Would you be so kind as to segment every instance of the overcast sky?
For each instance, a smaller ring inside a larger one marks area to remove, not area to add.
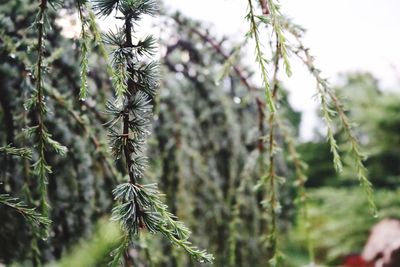
[[[307,29],[307,34],[305,40],[306,45],[311,48],[312,53],[316,58],[316,64],[323,70],[323,74],[333,83],[338,81],[338,74],[351,71],[370,71],[381,80],[383,87],[389,88],[399,84],[400,66],[400,0],[287,0],[281,1],[282,12]],[[240,40],[249,26],[244,19],[247,6],[247,0],[165,0],[166,5],[172,10],[179,10],[186,15],[196,19],[212,23],[218,34],[231,36],[236,40]],[[317,120],[315,116],[315,111],[318,105],[311,97],[315,92],[315,83],[303,69],[300,64],[294,64],[293,69],[294,75],[289,79],[284,80],[291,93],[290,101],[295,108],[304,112],[301,133],[304,139],[311,139]],[[394,68],[398,68],[397,74]],[[252,51],[248,54],[253,55]]]

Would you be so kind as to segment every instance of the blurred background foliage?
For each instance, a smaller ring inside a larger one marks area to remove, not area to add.
[[[238,76],[233,72],[217,84],[214,79],[227,60],[206,39],[212,39],[212,30],[179,14],[162,15],[159,22],[164,30],[160,36],[162,75],[159,95],[155,101],[154,129],[147,152],[151,165],[147,174],[148,180],[159,183],[160,188],[168,197],[166,201],[172,211],[193,230],[192,240],[200,247],[208,248],[216,257],[215,266],[264,266],[269,252],[266,243],[268,219],[260,203],[264,192],[255,192],[254,187],[263,172],[262,156],[258,136],[267,134],[266,126],[260,127],[255,97],[263,97],[262,89],[250,94]],[[113,94],[100,48],[96,42],[91,43],[89,82],[89,96],[85,102],[79,101],[80,75],[78,41],[60,35],[62,30],[55,20],[59,14],[52,12],[48,20],[52,28],[46,36],[46,62],[48,69],[47,105],[51,111],[47,116],[46,124],[55,138],[69,148],[68,156],[62,158],[50,151],[45,152],[53,171],[49,180],[52,227],[50,237],[39,244],[44,261],[53,266],[105,266],[111,249],[119,235],[117,227],[106,222],[112,206],[111,190],[121,179],[119,172],[124,166],[115,167],[108,150],[104,125],[108,118],[105,114],[105,100]],[[334,170],[328,144],[318,134],[313,141],[299,143],[298,148],[302,158],[309,165],[307,186],[311,198],[310,211],[311,237],[314,243],[318,264],[338,265],[343,256],[360,252],[368,236],[368,231],[377,220],[370,215],[366,201],[352,176],[352,163],[349,158],[343,173],[339,176]],[[393,91],[383,91],[372,75],[365,73],[344,74],[336,89],[351,110],[347,111],[350,118],[357,123],[356,132],[368,157],[366,164],[376,192],[376,200],[382,217],[396,218],[400,212],[398,193],[400,169],[400,95],[395,87]],[[34,114],[24,109],[24,104],[33,90],[32,82],[26,71],[34,62],[35,31],[30,28],[35,17],[37,5],[28,0],[4,0],[0,5],[0,146],[30,147],[33,143],[24,136],[23,129],[36,120]],[[294,175],[290,170],[286,147],[282,145],[283,152],[278,160],[279,174],[287,178],[286,185],[280,195],[283,208],[279,224],[288,266],[298,266],[307,263],[304,223],[290,200],[295,198]],[[21,216],[5,206],[0,206],[0,263],[30,266],[32,233]],[[29,160],[0,154],[0,192],[18,196],[30,205],[34,205],[37,194],[35,180],[31,179]],[[143,234],[129,253],[140,266],[197,266],[180,250],[170,246],[160,238]],[[284,109],[286,121],[297,138],[301,114],[291,107],[286,93],[278,102]],[[226,39],[213,40],[228,53],[235,51],[236,44]],[[253,71],[243,63],[244,55],[239,54],[236,63],[249,78]],[[66,6],[74,7],[73,1],[66,1]],[[341,129],[337,129],[336,136],[341,139]]]
[[[312,229],[312,237],[314,241],[317,255],[321,262],[337,265],[343,256],[360,252],[365,244],[371,227],[377,223],[377,219],[370,216],[366,201],[360,195],[357,183],[352,179],[351,170],[353,166],[351,160],[347,160],[345,170],[339,176],[330,163],[332,159],[328,146],[324,140],[301,143],[299,150],[309,166],[308,171],[309,179],[307,183],[312,201],[310,213]],[[376,202],[379,209],[379,218],[387,218],[400,219],[398,191],[400,170],[399,165],[400,154],[398,148],[400,117],[398,112],[400,96],[396,87],[391,90],[382,90],[377,80],[370,73],[352,73],[341,76],[341,85],[337,86],[336,90],[350,109],[346,112],[355,124],[354,128],[357,132],[357,136],[362,143],[364,152],[368,155],[365,162],[369,172],[369,177],[374,185]],[[302,227],[293,228],[293,234],[301,240],[304,236]],[[293,251],[298,254],[298,247],[294,245]],[[337,135],[339,139],[342,133],[338,128]],[[299,222],[300,226],[305,222]]]

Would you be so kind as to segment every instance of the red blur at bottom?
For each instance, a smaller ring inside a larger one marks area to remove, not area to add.
[[[372,267],[374,266],[364,261],[362,257],[359,255],[349,255],[344,258],[342,267]]]

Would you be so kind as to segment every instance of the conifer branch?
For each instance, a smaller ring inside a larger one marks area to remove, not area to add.
[[[114,69],[113,74],[114,86],[116,90],[117,101],[110,101],[107,105],[107,113],[113,117],[107,124],[109,128],[109,138],[114,156],[118,159],[124,159],[127,174],[129,181],[116,187],[113,191],[117,203],[112,212],[112,218],[120,223],[125,235],[117,249],[113,253],[113,260],[111,264],[115,266],[119,265],[123,258],[127,258],[125,252],[132,240],[138,236],[141,230],[147,230],[152,233],[159,233],[165,236],[172,243],[182,248],[194,259],[200,262],[213,262],[213,256],[204,250],[200,250],[193,246],[189,240],[190,232],[182,222],[178,221],[176,217],[167,211],[167,207],[160,199],[161,195],[158,191],[156,184],[142,185],[138,181],[143,178],[148,159],[142,155],[147,138],[150,133],[150,127],[152,111],[151,99],[155,96],[158,76],[158,66],[155,62],[145,63],[142,58],[152,56],[155,48],[155,39],[149,36],[133,44],[133,26],[137,24],[143,14],[155,15],[157,3],[152,0],[119,1],[111,0],[96,0],[94,5],[101,16],[107,16],[115,10],[120,12],[123,16],[119,18],[124,20],[124,26],[115,32],[109,32],[104,40],[109,45],[114,48],[112,62]]]
[[[261,72],[262,79],[265,90],[265,94],[266,102],[271,112],[275,112],[276,111],[274,103],[272,97],[271,88],[269,82],[267,66],[270,62],[266,59],[261,47],[261,41],[260,41],[258,25],[256,21],[256,14],[255,16],[252,0],[248,0],[248,13],[246,17],[250,24],[250,29],[246,35],[254,38],[256,49],[255,54],[256,52],[256,61],[258,62]]]
[[[305,162],[301,158],[296,148],[295,139],[294,141],[293,135],[289,126],[284,123],[281,118],[277,120],[278,122],[278,126],[287,145],[288,152],[291,160],[294,166],[295,174],[295,180],[294,185],[298,190],[296,202],[298,205],[303,221],[305,225],[305,232],[309,260],[312,265],[315,261],[315,257],[313,241],[310,236],[311,232],[311,225],[309,215],[308,207],[309,203],[309,199],[305,185],[308,179],[305,173],[307,166]]]
[[[265,191],[270,194],[269,198],[267,202],[262,202],[263,206],[269,206],[270,212],[270,216],[269,239],[268,237],[270,247],[272,252],[272,256],[269,262],[272,267],[281,266],[283,255],[279,250],[278,237],[278,231],[277,222],[281,208],[280,206],[278,192],[279,184],[283,178],[279,178],[276,173],[275,166],[276,155],[278,148],[276,144],[276,132],[277,116],[276,112],[271,112],[268,121],[269,128],[268,141],[268,152],[269,150],[267,178],[268,190]],[[272,82],[272,96],[274,103],[276,101],[278,90],[278,79],[279,65],[281,56],[280,43],[278,39],[276,41],[276,47],[274,61],[274,72]]]
[[[50,147],[58,154],[63,155],[67,152],[66,148],[52,138],[51,134],[47,130],[45,124],[45,118],[47,111],[45,100],[44,81],[44,73],[46,70],[44,63],[45,41],[44,36],[45,36],[46,20],[48,4],[53,5],[58,4],[57,0],[50,1],[44,0],[40,0],[39,11],[35,23],[37,30],[37,57],[33,75],[36,84],[34,92],[26,104],[26,108],[35,111],[37,118],[37,125],[31,127],[26,129],[28,136],[36,136],[36,150],[39,157],[33,165],[33,173],[38,179],[38,190],[40,195],[39,204],[40,213],[47,218],[49,217],[49,208],[47,182],[48,184],[48,176],[51,172],[51,168],[48,164],[45,157],[45,152],[46,146]],[[37,233],[32,243],[37,243],[36,239],[37,235],[43,238],[48,235],[48,229],[40,229],[41,233]],[[38,264],[39,258],[39,252],[37,248],[37,244],[33,244],[33,248],[35,255],[35,260]]]
[[[13,209],[22,215],[27,221],[30,227],[37,229],[42,228],[40,229],[45,229],[44,230],[48,228],[51,222],[48,218],[37,212],[36,212],[34,208],[29,208],[22,202],[16,198],[12,197],[7,194],[0,194],[0,203],[9,207]],[[42,238],[46,238],[46,236],[42,236]]]
[[[47,186],[48,175],[51,171],[50,167],[47,163],[44,155],[46,131],[44,123],[46,108],[44,101],[43,90],[43,83],[42,72],[44,68],[43,63],[44,42],[45,18],[47,7],[47,0],[40,0],[39,11],[38,15],[35,21],[38,33],[37,38],[37,60],[34,72],[36,83],[36,89],[28,104],[28,109],[36,109],[36,113],[38,118],[38,124],[28,129],[28,136],[36,134],[37,140],[37,146],[38,160],[33,165],[33,174],[39,179],[38,184],[38,188],[40,195],[40,200],[39,208],[42,215],[48,218],[49,216],[49,208]],[[48,235],[49,228],[45,228],[34,232],[31,244],[34,265],[40,265],[41,261],[40,257],[41,253],[38,246],[38,239]]]
[[[261,205],[269,210],[270,220],[268,232],[268,243],[272,254],[269,263],[272,266],[281,266],[283,259],[283,253],[279,250],[278,237],[278,230],[277,223],[279,215],[281,209],[279,201],[278,190],[279,186],[284,180],[284,178],[278,176],[275,168],[276,162],[276,154],[279,149],[276,142],[277,128],[277,122],[278,116],[277,112],[270,112],[268,119],[268,135],[265,139],[267,143],[269,157],[268,155],[267,173],[261,177],[255,189],[259,189],[265,187],[267,194],[269,194],[268,198],[262,201]],[[279,46],[280,44],[278,38],[276,41],[276,47],[274,57],[274,73],[272,79],[272,99],[275,104],[278,94],[278,79],[279,65],[281,57]]]
[[[80,43],[81,49],[81,63],[80,61],[81,66],[80,70],[81,84],[79,96],[80,100],[84,101],[87,97],[88,92],[88,83],[87,83],[89,67],[88,66],[89,40],[88,32],[89,22],[85,13],[86,4],[86,0],[76,0],[77,2],[78,12],[81,23]]]
[[[363,162],[365,159],[365,157],[360,150],[359,142],[356,137],[354,133],[349,119],[345,113],[343,105],[337,97],[332,93],[334,92],[329,91],[329,95],[337,110],[341,123],[350,143],[350,152],[352,156],[355,163],[356,172],[360,185],[363,189],[366,195],[370,211],[374,217],[378,216],[377,208],[374,199],[373,187],[372,184],[367,177],[367,170]]]
[[[320,77],[320,71],[314,67],[313,61],[307,49],[300,45],[299,49],[306,54],[306,59],[296,52],[296,53],[303,62],[309,69],[316,79],[318,91],[320,95],[323,113],[326,122],[328,126],[328,138],[331,145],[331,151],[333,154],[335,170],[342,171],[342,163],[338,151],[339,147],[334,136],[332,116],[338,114],[344,130],[350,142],[350,152],[355,162],[357,177],[361,186],[366,194],[369,206],[372,214],[375,218],[377,215],[377,210],[373,196],[373,190],[372,185],[366,175],[367,171],[363,163],[365,156],[360,151],[359,142],[353,133],[349,119],[345,113],[342,105],[338,99],[331,90],[326,80]],[[328,105],[329,98],[334,103],[335,110],[331,109]]]
[[[93,35],[94,41],[96,45],[98,48],[100,55],[102,56],[106,63],[107,68],[107,72],[110,77],[113,77],[113,70],[110,64],[109,63],[109,57],[108,53],[105,48],[102,36],[100,30],[99,30],[96,22],[96,18],[95,14],[91,8],[90,5],[87,5],[87,9],[89,14],[89,18],[88,18],[91,31]]]
[[[268,8],[269,12],[270,13],[268,17],[263,17],[262,21],[272,25],[273,30],[276,34],[277,39],[279,44],[279,52],[283,60],[283,61],[285,68],[286,74],[290,77],[292,73],[288,55],[286,38],[283,32],[283,26],[281,23],[281,18],[282,16],[280,12],[280,6],[273,1],[275,0],[268,0],[267,3]]]
[[[30,149],[26,148],[16,148],[10,145],[5,146],[1,147],[0,148],[0,153],[4,153],[6,154],[20,157],[24,159],[31,159],[32,157],[32,152]]]
[[[316,80],[318,93],[321,101],[323,116],[328,128],[328,139],[330,143],[335,169],[340,172],[342,169],[342,162],[338,151],[339,147],[334,136],[332,116],[338,114],[342,127],[350,142],[350,152],[355,162],[357,177],[361,186],[366,194],[367,200],[372,214],[375,218],[377,215],[377,210],[373,195],[373,188],[371,183],[367,177],[367,171],[363,163],[365,156],[361,153],[359,143],[352,130],[351,124],[339,99],[335,96],[326,79],[322,78],[320,74],[322,72],[315,67],[313,58],[310,54],[308,48],[305,48],[300,38],[303,30],[296,25],[290,23],[290,21],[285,21],[289,26],[287,27],[289,32],[294,36],[298,43],[298,49],[291,49],[309,70]],[[329,106],[329,102],[333,103],[335,110],[334,110]],[[305,56],[301,55],[302,52]]]
[[[322,114],[324,120],[327,127],[327,136],[333,158],[334,166],[337,172],[342,172],[343,168],[341,157],[339,153],[339,147],[335,138],[334,135],[335,132],[333,124],[333,118],[336,114],[336,111],[331,108],[329,104],[329,94],[330,88],[327,80],[320,76],[321,71],[314,66],[314,61],[313,57],[309,54],[309,50],[305,48],[301,43],[299,49],[294,51],[294,52],[302,61],[316,80],[317,95],[320,99]],[[300,55],[300,51],[304,51],[306,58]],[[298,39],[299,43],[301,41]]]
[[[38,113],[38,124],[37,128],[38,142],[38,149],[39,159],[34,165],[34,172],[39,178],[39,184],[41,196],[40,203],[40,208],[41,212],[44,216],[48,216],[49,205],[47,198],[47,175],[50,171],[50,167],[47,165],[44,154],[45,138],[44,118],[45,114],[45,106],[43,92],[42,70],[43,68],[43,50],[45,13],[47,8],[47,0],[41,0],[39,14],[37,20],[38,35],[37,46],[37,53],[36,78],[36,102]]]

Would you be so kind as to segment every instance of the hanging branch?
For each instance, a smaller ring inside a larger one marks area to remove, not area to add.
[[[363,156],[360,151],[358,142],[353,134],[350,123],[339,100],[331,91],[326,80],[320,76],[320,71],[314,67],[313,60],[308,51],[303,45],[300,39],[301,33],[305,30],[285,19],[281,14],[278,5],[272,0],[267,1],[261,0],[259,2],[263,12],[264,16],[256,16],[253,8],[252,1],[249,0],[249,11],[247,17],[251,24],[251,29],[249,33],[253,35],[256,42],[256,59],[260,66],[264,84],[266,75],[265,66],[269,62],[263,59],[259,43],[257,28],[256,18],[267,25],[271,25],[274,32],[275,32],[278,44],[277,50],[283,59],[287,75],[290,76],[291,72],[288,57],[288,49],[294,50],[293,52],[302,59],[303,62],[308,68],[317,81],[317,94],[320,99],[324,119],[326,123],[328,130],[327,134],[333,156],[334,166],[337,171],[342,171],[342,163],[339,152],[339,148],[335,138],[334,139],[333,117],[338,113],[342,125],[350,141],[350,152],[355,160],[358,178],[367,195],[369,205],[373,214],[376,215],[376,208],[373,199],[373,193],[372,186],[366,176],[366,170],[363,164]],[[270,130],[269,137],[270,163],[273,162],[273,157],[271,157],[273,146],[272,138],[274,134],[273,124],[275,120],[274,110],[273,109],[269,120]],[[288,46],[283,31],[285,30],[289,31],[299,43],[299,48],[295,50]],[[298,161],[295,166],[300,185],[300,194],[305,196],[304,181],[299,165]],[[289,145],[289,151],[296,162],[297,161],[294,146]],[[305,218],[307,220],[306,198],[302,196],[304,207],[303,209]],[[309,242],[309,248],[310,260],[313,260],[312,246]],[[274,174],[273,170],[270,164],[269,176]],[[333,102],[335,110],[330,107],[330,102]],[[305,54],[305,58],[300,55],[300,51]],[[269,95],[266,95],[267,100],[271,99]],[[272,102],[274,101],[274,96],[272,92]],[[274,240],[269,241],[274,245]],[[271,192],[273,196],[275,192]],[[263,67],[264,60],[265,64]]]
[[[150,132],[151,118],[153,109],[151,102],[156,93],[158,74],[158,66],[156,62],[145,63],[144,57],[150,58],[154,54],[155,48],[155,39],[150,35],[134,44],[133,40],[134,27],[143,15],[155,15],[157,11],[157,3],[152,0],[135,0],[131,1],[105,0],[96,0],[94,7],[101,16],[109,16],[114,10],[122,15],[117,18],[124,20],[124,26],[115,32],[109,32],[105,37],[104,42],[114,48],[112,63],[114,69],[113,77],[117,100],[107,104],[107,113],[113,117],[109,122],[109,137],[113,154],[116,158],[125,162],[126,170],[129,181],[116,187],[113,191],[117,204],[114,208],[112,218],[120,223],[125,235],[117,249],[113,253],[112,266],[118,266],[123,258],[130,259],[126,252],[132,240],[138,236],[141,230],[146,230],[152,233],[161,233],[172,243],[184,249],[191,257],[200,262],[213,262],[213,256],[204,250],[200,250],[193,246],[188,239],[191,233],[182,222],[178,221],[175,215],[168,212],[167,207],[161,200],[162,195],[158,190],[156,184],[141,185],[139,181],[144,177],[144,173],[147,166],[147,159],[143,154],[145,143]]]
[[[4,153],[10,155],[17,156],[26,159],[31,159],[32,157],[32,152],[30,149],[26,148],[17,148],[10,146],[12,145],[6,145],[8,146],[0,147],[0,153]]]
[[[267,66],[270,62],[266,59],[261,47],[261,42],[259,36],[259,32],[253,5],[252,0],[248,0],[248,13],[246,17],[250,24],[250,29],[246,35],[254,38],[256,47],[256,61],[258,62],[261,72],[262,79],[265,90],[265,95],[266,101],[271,112],[275,112],[276,111],[271,92],[268,75]]]
[[[37,29],[37,39],[36,50],[37,54],[36,63],[33,69],[32,77],[35,82],[35,89],[32,94],[30,99],[26,102],[25,108],[32,111],[35,116],[34,126],[27,128],[26,132],[29,137],[35,136],[36,157],[33,166],[33,175],[37,177],[38,181],[39,201],[39,211],[44,218],[49,218],[49,212],[50,206],[48,200],[48,191],[47,187],[49,174],[51,173],[51,169],[45,157],[45,151],[47,147],[52,149],[61,156],[66,154],[67,148],[63,146],[52,138],[45,125],[45,118],[47,113],[47,109],[45,101],[44,82],[44,74],[47,69],[44,63],[45,43],[44,39],[47,23],[47,14],[48,4],[53,6],[60,3],[58,0],[40,0],[39,9],[38,14],[35,21],[35,25]],[[31,244],[33,259],[35,265],[41,265],[40,251],[38,245],[38,239],[46,239],[49,233],[50,223],[43,225],[46,227],[34,228]]]
[[[298,43],[298,48],[293,50],[293,51],[307,67],[316,80],[318,92],[321,100],[323,115],[328,127],[328,138],[330,143],[334,161],[334,165],[337,171],[342,171],[342,165],[338,150],[339,149],[334,134],[332,123],[332,116],[338,114],[342,127],[350,142],[350,152],[355,162],[357,177],[361,186],[366,194],[371,213],[372,213],[375,218],[377,215],[377,208],[374,201],[372,184],[367,177],[367,171],[363,163],[365,156],[360,151],[360,146],[358,141],[353,132],[350,121],[345,113],[343,106],[339,99],[335,96],[326,79],[322,78],[320,74],[322,72],[314,66],[314,58],[309,54],[309,49],[305,48],[301,40],[298,32],[292,31],[292,33],[295,37]],[[334,106],[335,110],[328,106],[329,100]],[[302,52],[304,56],[301,55]]]
[[[110,64],[109,63],[109,56],[104,46],[103,38],[102,38],[100,30],[98,28],[96,21],[96,16],[92,9],[87,5],[86,7],[88,11],[89,15],[89,19],[88,17],[91,33],[92,31],[93,38],[96,45],[98,47],[99,53],[104,60],[105,60],[107,68],[107,74],[113,77],[113,70]]]
[[[306,189],[305,184],[307,180],[307,177],[305,173],[307,166],[305,162],[301,158],[296,148],[295,141],[292,134],[289,126],[284,124],[281,119],[277,119],[278,125],[287,146],[289,155],[294,167],[295,175],[295,180],[294,184],[298,191],[297,196],[296,203],[297,203],[303,220],[305,224],[305,233],[307,245],[309,260],[311,265],[315,262],[314,247],[313,242],[310,235],[311,231],[311,226],[309,216],[308,208],[309,198]]]
[[[281,23],[281,16],[280,9],[279,5],[274,2],[274,0],[268,0],[267,3],[268,8],[269,12],[268,17],[260,17],[264,23],[265,21],[266,25],[272,25],[273,31],[275,32],[279,45],[279,52],[283,60],[283,61],[285,68],[286,74],[290,77],[292,73],[287,50],[287,43],[286,38],[283,32],[283,26]]]
[[[266,192],[270,194],[268,201],[263,201],[262,203],[264,207],[269,207],[270,211],[270,219],[271,221],[269,231],[269,245],[271,248],[272,256],[269,262],[272,266],[280,266],[283,259],[283,255],[279,249],[278,238],[278,230],[277,223],[279,214],[281,209],[278,193],[279,184],[283,182],[283,178],[278,177],[275,168],[276,153],[279,151],[276,142],[276,130],[277,116],[276,112],[271,112],[268,121],[269,129],[268,140],[268,151],[269,151],[267,176],[263,178],[260,182],[267,186]],[[277,99],[278,87],[278,76],[280,59],[281,57],[280,42],[278,38],[278,34],[276,34],[277,39],[276,42],[276,46],[274,58],[274,72],[272,82],[272,98],[275,103]]]
[[[37,212],[36,212],[34,208],[29,208],[22,202],[16,198],[12,197],[7,194],[0,194],[0,203],[9,207],[13,209],[22,215],[27,221],[30,227],[37,229],[39,228],[44,229],[44,230],[48,228],[51,222],[48,218]]]
[[[51,134],[47,131],[44,120],[47,112],[47,108],[45,103],[44,86],[44,81],[43,76],[46,69],[43,62],[45,48],[44,43],[45,28],[47,7],[48,1],[46,0],[40,0],[39,11],[35,23],[38,31],[37,40],[37,59],[33,77],[35,78],[36,85],[35,90],[32,96],[28,101],[26,107],[31,110],[35,111],[37,116],[37,125],[26,129],[29,136],[35,135],[37,140],[36,147],[38,157],[37,161],[33,164],[34,169],[33,171],[34,175],[38,177],[39,181],[40,203],[40,211],[44,217],[49,217],[49,208],[47,186],[47,182],[48,176],[51,172],[51,168],[48,164],[45,158],[45,148],[48,146],[55,150],[58,154],[63,155],[67,152],[66,148],[56,141],[52,139]],[[56,1],[51,1],[50,4],[56,4]]]
[[[283,254],[280,252],[278,244],[278,235],[277,222],[280,211],[280,205],[278,197],[278,190],[279,184],[284,179],[277,176],[275,168],[275,155],[278,149],[276,145],[275,137],[277,118],[276,110],[274,104],[276,101],[278,89],[278,80],[277,75],[279,71],[279,66],[280,58],[283,58],[284,63],[287,75],[291,75],[290,65],[288,59],[286,47],[286,40],[283,34],[281,26],[279,22],[279,8],[271,1],[266,2],[260,1],[264,16],[256,16],[253,6],[252,0],[248,0],[249,11],[246,17],[251,26],[247,35],[254,37],[256,48],[256,60],[260,66],[261,74],[266,91],[266,100],[269,105],[270,111],[268,122],[269,127],[268,142],[268,149],[269,153],[268,162],[268,170],[266,175],[261,178],[256,188],[267,186],[267,193],[269,193],[268,201],[262,201],[263,206],[269,207],[270,212],[269,243],[272,252],[272,256],[269,262],[272,266],[281,266],[283,259]],[[269,83],[267,68],[269,62],[265,57],[261,49],[261,46],[256,18],[267,25],[271,25],[276,37],[276,45],[274,63],[274,73],[272,81],[272,89]]]
[[[45,160],[44,151],[46,131],[44,126],[45,106],[43,92],[42,69],[43,71],[43,53],[44,47],[43,43],[44,39],[44,26],[45,14],[47,7],[47,0],[41,0],[39,14],[37,20],[38,37],[37,42],[37,54],[36,77],[36,100],[35,98],[38,114],[38,124],[37,128],[38,144],[38,149],[39,159],[34,165],[34,172],[39,178],[39,184],[41,196],[40,203],[40,209],[44,216],[48,216],[49,206],[47,198],[47,174],[50,173],[50,168]]]
[[[343,166],[341,158],[339,152],[339,147],[335,138],[334,135],[333,117],[336,115],[336,111],[332,109],[329,105],[329,88],[327,80],[320,76],[320,70],[314,67],[313,59],[308,52],[308,49],[306,49],[301,45],[298,51],[295,51],[295,54],[300,57],[303,62],[307,67],[312,75],[315,77],[317,85],[317,95],[320,99],[322,113],[325,123],[327,127],[327,137],[330,144],[331,154],[332,152],[334,166],[337,172],[342,172]],[[299,53],[300,50],[305,52],[307,58],[303,58]]]
[[[361,186],[366,194],[370,210],[374,217],[378,216],[377,208],[374,199],[373,189],[372,184],[367,177],[367,170],[363,162],[365,159],[365,155],[361,154],[359,142],[356,137],[352,129],[349,119],[345,113],[343,105],[338,98],[334,95],[332,91],[328,91],[329,96],[334,104],[339,115],[339,117],[345,132],[350,142],[350,152],[355,162],[357,177],[359,181]]]
[[[84,101],[87,97],[88,86],[87,82],[88,74],[88,65],[89,41],[88,30],[89,26],[89,22],[85,13],[86,4],[86,0],[77,0],[78,14],[80,19],[81,25],[80,41],[81,51],[81,63],[80,61],[81,66],[80,70],[81,84],[79,96],[80,100]]]
[[[288,54],[287,42],[283,32],[286,25],[282,23],[282,17],[279,6],[272,0],[267,1],[261,0],[259,2],[264,16],[255,16],[253,11],[249,14],[253,19],[253,25],[256,25],[255,18],[256,17],[267,26],[271,25],[276,37],[276,43],[274,69],[275,70],[273,79],[272,98],[276,103],[277,83],[277,75],[279,68],[279,59],[282,57],[287,76],[291,76],[291,69]],[[269,178],[269,192],[270,194],[269,203],[271,207],[271,232],[269,240],[273,255],[270,264],[274,266],[280,265],[284,257],[278,249],[276,236],[277,232],[276,225],[277,209],[279,212],[279,202],[276,193],[277,182],[279,180],[275,172],[274,165],[276,149],[274,139],[276,127],[282,125],[278,116],[275,112],[271,112],[269,119],[269,150],[270,154],[269,159],[269,166],[268,175],[261,179],[260,183],[264,185]],[[282,134],[287,136],[285,138],[289,148],[289,153],[294,160],[296,176],[299,184],[300,203],[302,208],[305,223],[308,224],[308,218],[306,192],[304,187],[305,177],[302,171],[299,158],[295,156],[298,155],[294,146],[291,142],[291,138],[288,132]],[[313,263],[313,251],[311,242],[308,243],[310,260]],[[251,1],[249,1],[250,11],[252,10],[251,5]],[[256,51],[259,50],[256,43]],[[309,242],[311,240],[307,238]]]

